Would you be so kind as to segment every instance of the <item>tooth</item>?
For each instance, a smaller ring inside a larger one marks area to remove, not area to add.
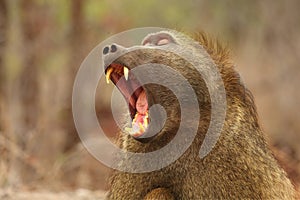
[[[110,81],[110,76],[113,70],[114,69],[110,68],[107,70],[106,77],[106,81],[108,85]]]
[[[140,131],[145,132],[145,129],[143,125],[141,124],[143,123],[139,123],[139,125]]]
[[[123,69],[124,71],[124,76],[127,81],[128,79],[129,70],[125,65]]]
[[[132,125],[136,122],[138,114],[139,113],[136,113],[132,122]]]
[[[143,121],[144,122],[144,126],[147,127],[148,127],[148,117],[146,116]]]

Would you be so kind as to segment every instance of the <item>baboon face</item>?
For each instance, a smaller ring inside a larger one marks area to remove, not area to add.
[[[187,45],[183,46],[180,42],[183,38],[176,38],[168,32],[160,32],[148,35],[142,42],[142,45],[128,48],[115,44],[107,46],[103,49],[103,55],[105,67],[106,81],[114,83],[124,97],[127,103],[132,121],[131,126],[126,129],[127,133],[140,142],[148,142],[167,132],[174,132],[180,122],[181,113],[179,99],[184,99],[185,104],[189,106],[189,101],[191,97],[183,83],[188,81],[191,86],[199,89],[199,86],[203,87],[203,91],[198,92],[196,95],[197,100],[204,99],[205,87],[202,82],[201,75],[196,73],[191,64],[177,54],[169,50],[174,50],[183,51],[187,54],[193,55],[193,45]],[[195,79],[191,79],[188,77],[194,77]],[[189,110],[192,114],[193,109]]]

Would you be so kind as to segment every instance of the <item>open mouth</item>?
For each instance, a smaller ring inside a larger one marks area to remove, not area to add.
[[[130,73],[130,69],[126,66],[122,64],[118,63],[112,63],[107,67],[105,71],[106,77],[106,81],[108,84],[111,80],[115,84],[120,91],[124,97],[128,105],[132,122],[131,127],[126,127],[125,130],[127,132],[132,136],[137,138],[142,136],[148,128],[149,123],[148,104],[146,92],[132,73]]]

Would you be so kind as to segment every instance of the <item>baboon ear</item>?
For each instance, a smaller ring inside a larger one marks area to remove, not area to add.
[[[158,32],[160,33],[150,34],[144,38],[143,42],[142,40],[142,45],[146,45],[159,46],[165,45],[171,43],[175,43],[175,39],[168,33],[164,32]]]

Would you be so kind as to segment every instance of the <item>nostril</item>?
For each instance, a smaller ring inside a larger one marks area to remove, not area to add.
[[[103,53],[104,55],[108,53],[109,51],[109,47],[106,46],[103,50]]]
[[[117,50],[117,46],[113,44],[112,46],[111,44],[111,52],[116,52]]]

